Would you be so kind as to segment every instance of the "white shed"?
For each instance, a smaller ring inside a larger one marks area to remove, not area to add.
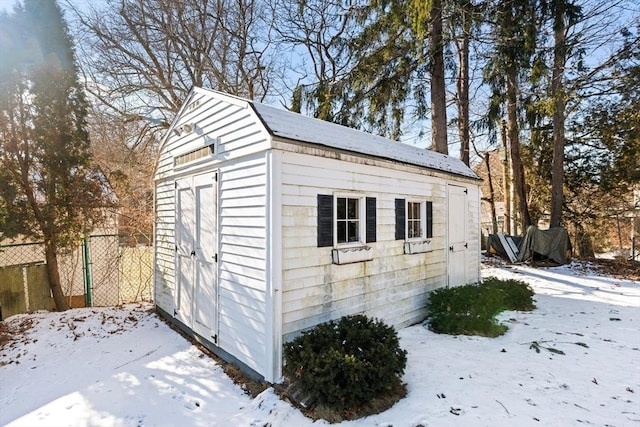
[[[280,109],[201,88],[194,88],[170,127],[161,146],[156,179],[155,207],[156,211],[154,285],[157,310],[216,353],[271,383],[281,380],[282,344],[312,326],[346,315],[364,313],[400,328],[424,320],[427,294],[436,288],[480,281],[480,193],[478,176],[458,159]]]

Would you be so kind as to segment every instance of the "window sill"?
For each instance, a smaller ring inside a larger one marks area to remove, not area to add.
[[[405,241],[404,246],[404,254],[418,254],[427,252],[431,251],[431,241],[429,238],[428,240],[412,241]]]
[[[358,247],[353,247],[334,249],[332,251],[332,255],[333,263],[338,265],[360,262],[373,260],[373,249],[369,246],[356,246]]]

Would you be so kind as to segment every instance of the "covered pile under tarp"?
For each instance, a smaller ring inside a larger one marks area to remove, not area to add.
[[[533,260],[549,259],[558,264],[565,264],[569,263],[571,259],[572,249],[571,243],[566,229],[561,227],[556,227],[545,230],[541,230],[534,226],[530,226],[527,231],[522,241],[519,245],[519,252],[517,257],[517,261],[521,262]]]

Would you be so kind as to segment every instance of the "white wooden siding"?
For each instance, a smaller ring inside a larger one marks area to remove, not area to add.
[[[468,284],[477,283],[480,281],[480,264],[481,242],[479,237],[481,232],[480,201],[480,188],[477,186],[467,186],[468,196],[467,198],[469,207],[467,218],[467,240],[469,243],[469,262],[466,263],[466,276]]]
[[[323,156],[321,150],[314,148],[312,156],[297,152],[283,152],[282,160],[283,293],[282,297],[283,333],[285,340],[314,325],[346,315],[362,312],[400,327],[419,321],[427,315],[424,308],[429,291],[446,284],[446,208],[447,184],[452,178],[423,169],[357,157],[346,153]],[[376,199],[377,223],[377,242],[368,244],[374,252],[373,261],[342,265],[331,264],[331,247],[317,248],[317,195],[343,191],[354,191]],[[395,240],[395,198],[432,200],[434,217],[432,245],[433,251],[424,254],[404,255],[404,240]],[[476,215],[470,215],[470,221],[477,221]]]
[[[218,170],[218,346],[257,372],[272,380],[278,379],[281,365],[281,338],[287,339],[316,324],[345,315],[362,312],[401,327],[422,319],[428,291],[446,284],[447,184],[452,182],[470,189],[468,222],[470,249],[472,262],[467,267],[467,277],[479,277],[478,190],[473,173],[462,167],[460,176],[416,165],[406,157],[407,147],[398,147],[405,155],[398,157],[394,146],[385,144],[381,152],[397,160],[385,160],[375,155],[355,154],[357,143],[318,145],[294,142],[271,136],[248,102],[195,88],[174,122],[161,147],[156,176],[155,281],[156,304],[169,314],[173,315],[175,296],[175,180],[206,171]],[[317,194],[353,192],[376,198],[377,242],[369,244],[375,254],[372,261],[343,265],[332,264],[331,248],[317,248]],[[432,252],[404,256],[404,240],[395,240],[395,198],[432,200],[434,214]],[[253,104],[267,124],[297,123],[297,130],[303,130],[302,118]],[[215,142],[216,154],[174,168],[175,158]],[[443,157],[436,163],[458,170],[457,162]],[[355,135],[352,131],[331,127],[336,134]],[[178,131],[186,124],[196,125],[192,133]],[[379,149],[383,145],[380,139],[373,136]],[[316,124],[324,129],[327,123]]]
[[[155,254],[154,271],[154,299],[156,304],[167,312],[172,314],[174,309],[175,275],[175,235],[174,231],[175,227],[174,187],[173,182],[164,181],[156,186],[155,204],[156,208],[155,217],[155,227],[154,250]]]
[[[156,177],[155,278],[155,297],[157,305],[171,315],[174,309],[175,291],[175,195],[174,182],[177,177],[192,175],[197,171],[216,169],[219,173],[219,250],[218,257],[219,279],[219,315],[218,346],[257,372],[264,374],[266,335],[265,313],[266,229],[266,177],[265,154],[269,144],[269,136],[246,103],[217,100],[195,90],[173,127],[178,128],[185,124],[196,124],[193,133],[178,135],[172,130],[161,149]],[[203,146],[215,139],[218,141],[218,153],[211,158],[174,168],[174,157]]]

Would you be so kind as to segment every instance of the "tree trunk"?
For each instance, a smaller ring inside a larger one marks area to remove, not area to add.
[[[510,155],[510,151],[508,146],[508,142],[505,121],[502,121],[500,128],[501,130],[502,143],[504,152],[502,159],[503,182],[504,204],[504,211],[503,230],[506,234],[511,235],[511,193],[510,189],[511,185],[511,179],[509,159]]]
[[[553,135],[554,145],[552,169],[552,181],[550,227],[557,227],[561,226],[562,220],[563,198],[564,168],[564,159],[565,137],[564,129],[565,123],[565,112],[564,93],[562,85],[564,71],[566,50],[564,0],[555,0],[555,6],[554,29],[554,56],[551,87],[553,102],[554,100],[553,121]]]
[[[584,229],[581,224],[575,224],[575,246],[574,251],[577,252],[577,255],[582,258],[594,258],[595,256],[592,241],[590,236]]]
[[[616,226],[617,230],[618,244],[619,252],[621,253],[623,249],[623,239],[622,235],[621,222],[619,213],[616,213],[615,217],[616,219]]]
[[[55,305],[57,311],[64,311],[69,309],[69,305],[65,299],[61,284],[58,265],[57,251],[54,245],[50,241],[46,240],[45,243],[45,257],[49,282]]]
[[[507,71],[506,77],[507,113],[508,118],[507,122],[508,130],[507,132],[511,150],[511,161],[515,191],[518,201],[519,220],[522,230],[526,230],[531,223],[527,202],[525,174],[520,152],[519,130],[517,112],[517,99],[518,91],[517,72],[512,69]]]
[[[442,0],[433,0],[430,13],[431,23],[429,34],[429,56],[431,68],[431,102],[432,124],[432,148],[438,153],[448,154],[447,136],[446,101],[444,65],[442,31]]]
[[[494,190],[490,164],[490,153],[488,152],[484,154],[484,158],[487,170],[487,177],[489,189],[489,200],[491,211],[492,227],[492,231],[494,235],[498,233],[497,219],[495,203],[495,194]]]
[[[457,81],[458,99],[458,128],[460,140],[460,158],[468,167],[470,162],[470,156],[469,149],[470,145],[469,126],[469,43],[471,27],[471,19],[466,8],[462,6],[461,15],[462,23],[461,27],[462,35],[459,46],[458,53],[459,64]]]

